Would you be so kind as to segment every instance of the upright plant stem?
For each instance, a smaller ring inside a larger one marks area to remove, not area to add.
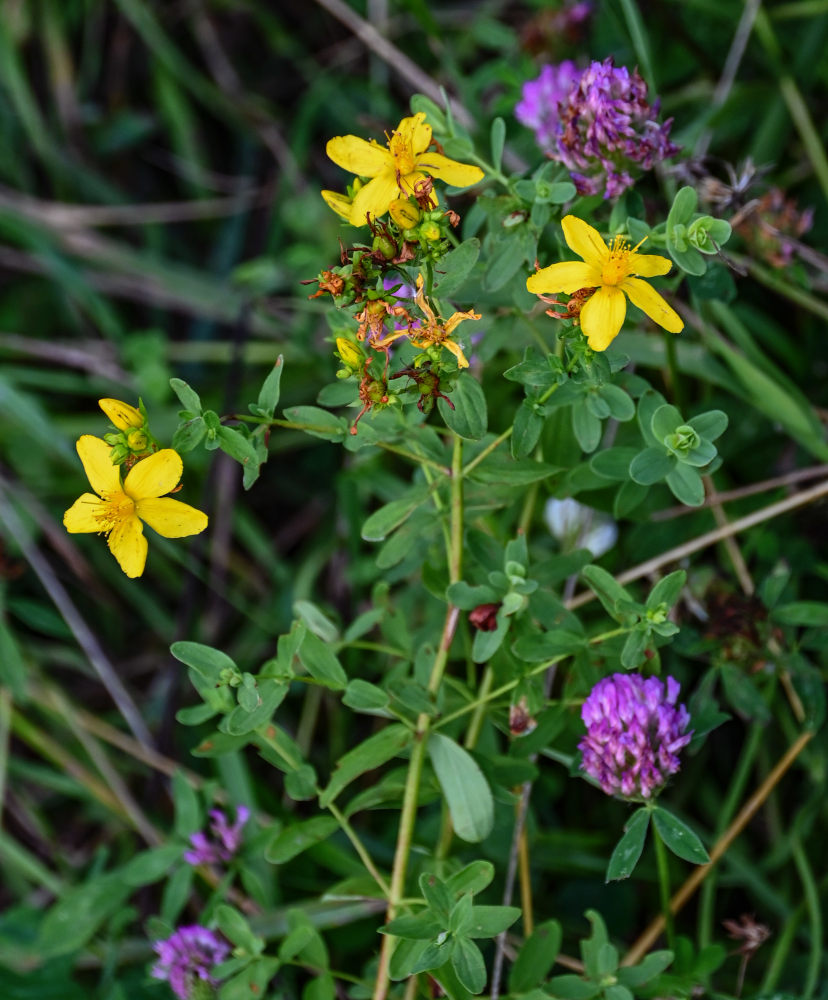
[[[386,920],[390,921],[394,918],[404,897],[405,881],[419,802],[419,792],[431,721],[427,714],[423,713],[419,716],[406,780],[392,872]],[[463,533],[463,496],[462,439],[455,435],[453,447],[450,510],[449,578],[451,583],[459,581],[462,571]],[[459,609],[449,603],[442,634],[427,686],[430,693],[436,695],[441,685],[447,659],[459,616]],[[391,935],[383,935],[373,1000],[386,1000],[389,986],[390,962],[395,940]]]
[[[667,848],[655,824],[652,825],[657,864],[661,905],[663,915],[668,948],[675,950],[675,931],[673,917],[670,906],[670,880]]]

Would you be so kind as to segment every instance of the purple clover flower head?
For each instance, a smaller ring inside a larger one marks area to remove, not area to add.
[[[205,983],[214,986],[219,982],[210,975],[212,967],[226,959],[230,952],[230,946],[212,931],[198,924],[179,927],[169,938],[154,942],[153,948],[160,958],[150,971],[153,978],[167,981],[178,1000],[195,1000],[195,996],[200,992],[199,983]]]
[[[676,705],[680,684],[670,676],[665,683],[656,677],[645,678],[638,674],[617,673],[598,682],[583,704],[581,715],[588,731],[577,746],[583,756],[581,768],[597,781],[605,793],[632,799],[650,799],[680,767],[678,753],[691,739],[693,732],[686,732],[690,719],[685,705]]]
[[[557,66],[546,65],[542,69],[538,79],[525,82],[522,89],[522,100],[515,106],[515,114],[519,122],[535,131],[537,144],[546,152],[554,155],[557,151],[560,128],[560,105],[567,100],[569,93],[580,78],[581,74],[572,60],[565,60]]]
[[[563,63],[558,67],[545,67],[538,80],[524,85],[524,100],[515,108],[518,119],[535,129],[537,141],[550,157],[566,165],[579,193],[583,195],[602,194],[605,199],[616,198],[634,183],[634,173],[652,169],[657,163],[674,155],[680,148],[668,139],[672,121],[658,122],[659,101],[648,104],[646,84],[637,71],[615,66],[610,56],[602,62],[595,61],[565,87],[571,64]],[[561,78],[562,88],[556,91],[550,84],[565,67],[566,75]],[[531,114],[526,111],[527,88],[532,96],[529,106]],[[546,89],[540,83],[547,80]]]
[[[240,847],[243,828],[250,816],[250,810],[241,804],[237,808],[235,822],[230,824],[224,812],[218,809],[211,810],[209,814],[211,819],[210,828],[212,839],[200,831],[190,836],[191,850],[185,852],[184,858],[190,865],[213,864],[221,862],[230,862]]]

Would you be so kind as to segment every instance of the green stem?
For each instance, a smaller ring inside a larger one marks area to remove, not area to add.
[[[573,654],[565,653],[556,656],[542,663],[528,671],[523,678],[505,683],[494,690],[483,693],[472,701],[451,713],[442,717],[439,721],[434,724],[434,729],[438,729],[471,712],[479,710],[480,706],[497,699],[517,687],[525,677],[531,677],[542,673]],[[615,636],[629,632],[628,628],[620,627],[593,637],[589,640],[590,644],[597,644]]]
[[[745,793],[746,788],[764,730],[762,725],[754,724],[751,728],[743,748],[729,787],[725,801],[718,814],[714,835],[714,841],[718,840],[731,821]],[[712,943],[713,935],[713,916],[717,873],[715,869],[704,882],[700,896],[698,928],[699,947],[703,948]]]
[[[662,913],[664,917],[667,945],[670,950],[675,950],[675,933],[673,916],[670,905],[670,881],[667,849],[655,823],[651,823],[655,847],[656,855]]]
[[[648,86],[652,100],[657,91],[649,44],[645,26],[634,0],[620,0],[620,4],[631,40],[641,71]]]
[[[393,865],[386,917],[389,921],[394,918],[404,897],[405,881],[419,802],[419,793],[431,722],[430,717],[423,712],[419,717],[405,785]],[[462,572],[463,496],[462,439],[454,435],[450,500],[449,578],[452,583],[459,581]],[[459,616],[459,609],[449,603],[439,645],[432,666],[427,688],[430,693],[436,695],[440,688]],[[390,960],[395,940],[392,935],[383,935],[373,1000],[385,1000],[389,987]]]
[[[820,898],[811,867],[799,837],[796,833],[791,839],[793,858],[802,883],[805,904],[810,924],[810,952],[805,983],[801,994],[802,1000],[809,1000],[814,994],[820,974],[823,950],[823,925]]]

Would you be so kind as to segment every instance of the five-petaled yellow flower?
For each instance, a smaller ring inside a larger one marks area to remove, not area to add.
[[[561,220],[566,243],[584,262],[560,262],[539,270],[527,279],[527,289],[533,293],[573,293],[586,287],[597,289],[580,310],[580,323],[590,347],[597,351],[604,351],[620,331],[626,312],[626,297],[668,332],[677,333],[683,329],[683,321],[658,292],[640,278],[667,274],[672,265],[670,260],[662,256],[639,254],[618,236],[608,246],[598,231],[576,216],[568,215]]]
[[[165,496],[178,486],[183,467],[181,457],[173,449],[163,449],[135,464],[122,482],[119,469],[110,459],[110,447],[102,439],[84,434],[77,442],[77,450],[90,483],[96,494],[86,492],[64,513],[64,525],[70,533],[93,532],[106,533],[108,546],[126,575],[134,578],[143,574],[147,553],[147,541],[143,534],[143,522],[167,538],[182,537],[197,534],[206,528],[208,520],[204,513],[184,503]]]
[[[426,114],[420,112],[403,119],[391,134],[386,148],[373,140],[367,141],[353,135],[333,137],[327,144],[327,155],[339,166],[357,175],[372,178],[356,192],[350,206],[350,223],[356,226],[366,225],[367,217],[378,218],[387,212],[390,204],[401,195],[405,198],[413,194],[415,185],[427,176],[440,179],[453,187],[467,187],[480,181],[485,175],[480,168],[453,160],[428,148],[432,141],[432,128],[425,122]],[[334,192],[322,192],[324,198],[333,209],[343,216],[347,206],[347,198]]]

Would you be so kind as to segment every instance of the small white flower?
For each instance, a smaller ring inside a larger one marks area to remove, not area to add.
[[[545,506],[544,517],[551,534],[560,542],[563,549],[569,551],[578,548],[587,548],[596,559],[614,546],[618,537],[617,523],[607,515],[596,511],[570,498],[560,499],[550,497]]]

